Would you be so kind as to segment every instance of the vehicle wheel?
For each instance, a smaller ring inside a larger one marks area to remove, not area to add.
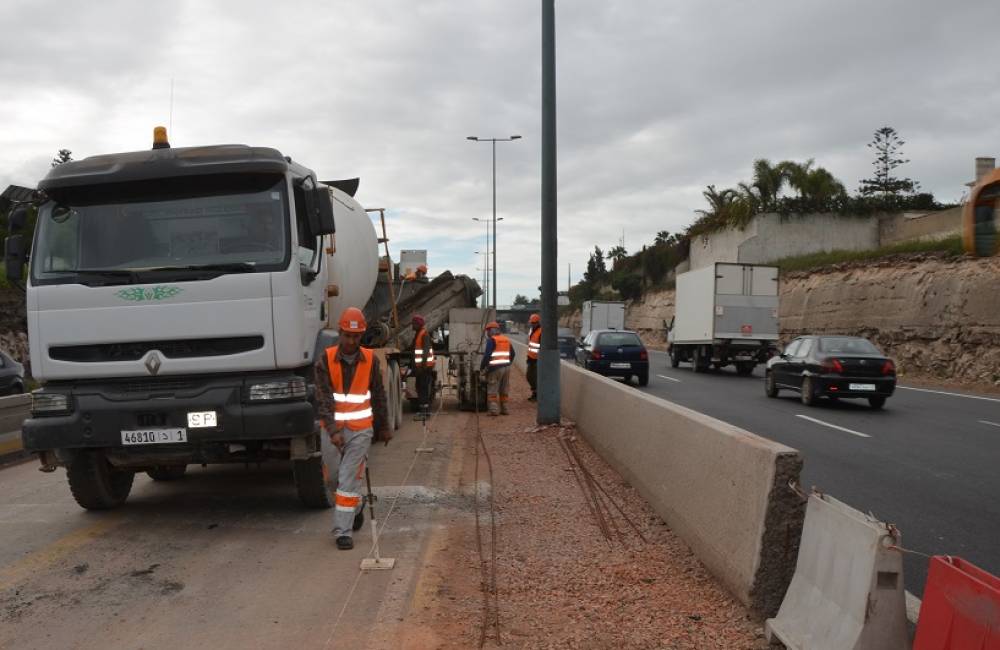
[[[765,379],[765,392],[768,397],[775,398],[779,396],[779,388],[778,388],[772,371],[767,371]]]
[[[751,376],[756,365],[752,362],[741,362],[736,365],[737,374],[741,376]]]
[[[630,384],[633,376],[631,375],[627,375],[623,377],[623,383],[627,385]]]
[[[815,388],[811,377],[807,377],[803,379],[801,394],[801,401],[804,406],[813,406],[815,402]]]
[[[388,363],[388,369],[387,376],[389,387],[387,394],[389,425],[394,430],[398,430],[402,423],[402,394],[400,370],[398,362],[391,359]]]
[[[72,495],[80,506],[89,510],[105,510],[115,508],[125,502],[131,490],[134,479],[134,472],[115,469],[100,452],[87,450],[79,453],[67,469],[67,477]]]
[[[300,500],[307,508],[326,509],[333,507],[332,493],[328,483],[331,472],[321,456],[306,459],[293,461],[293,477]],[[322,439],[328,436],[321,436]]]
[[[670,360],[672,368],[678,368],[680,364],[680,360],[679,355],[676,350],[672,348],[670,352]]]
[[[643,372],[638,375],[638,380],[639,386],[644,387],[648,385],[649,379],[649,375],[648,370],[645,372]]]
[[[695,373],[702,373],[706,371],[708,367],[708,363],[703,358],[703,354],[700,347],[696,347],[692,355],[692,366]]]
[[[171,481],[179,479],[185,475],[187,467],[186,465],[180,465],[176,466],[158,466],[146,472],[149,477],[156,481]]]
[[[886,402],[887,397],[879,396],[877,397],[869,397],[868,400],[869,404],[872,409],[878,410],[883,408]]]
[[[24,386],[19,382],[15,382],[10,389],[10,395],[23,394],[24,392]]]

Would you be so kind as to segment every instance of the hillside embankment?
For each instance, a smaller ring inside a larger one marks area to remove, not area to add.
[[[900,373],[910,379],[956,383],[981,388],[1000,389],[1000,258],[958,258],[926,253],[891,257],[875,261],[839,264],[819,269],[782,274],[781,283],[780,321],[783,342],[802,334],[850,334],[868,337],[897,361]],[[667,345],[664,325],[674,315],[674,290],[647,293],[640,299],[627,303],[626,326],[637,330],[650,348],[662,349]],[[580,328],[580,312],[576,311],[562,317],[563,326]]]

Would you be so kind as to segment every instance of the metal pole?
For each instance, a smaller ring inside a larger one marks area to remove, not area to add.
[[[495,311],[497,307],[497,268],[496,251],[497,245],[496,234],[496,225],[497,221],[496,216],[496,138],[492,140],[493,195],[493,216],[492,220],[493,226],[493,259],[492,282],[492,291],[493,307]]]
[[[556,85],[555,66],[555,19],[554,0],[542,0],[542,134],[541,255],[541,302],[542,334],[538,365],[538,397],[537,420],[538,424],[558,424],[560,420],[560,362],[557,343],[557,258],[558,254],[557,237]]]

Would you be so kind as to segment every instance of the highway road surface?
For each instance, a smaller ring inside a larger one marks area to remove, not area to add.
[[[865,401],[843,400],[834,403],[823,400],[813,408],[802,406],[795,391],[783,391],[778,399],[769,399],[764,394],[762,365],[751,377],[738,377],[732,369],[696,375],[685,362],[677,369],[671,368],[666,353],[651,351],[650,383],[642,390],[800,450],[804,459],[803,486],[814,486],[854,507],[896,524],[902,532],[904,547],[921,553],[958,555],[995,574],[1000,574],[1000,397],[968,394],[956,391],[908,387],[904,381],[882,411],[871,410]],[[920,596],[926,577],[927,558],[907,553],[904,565],[906,589]]]

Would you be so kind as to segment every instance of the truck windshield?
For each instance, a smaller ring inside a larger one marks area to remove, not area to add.
[[[221,175],[212,177],[162,179],[112,185],[61,189],[50,193],[50,200],[39,211],[36,236],[32,254],[32,281],[37,284],[79,283],[92,285],[125,284],[168,279],[199,279],[227,273],[280,270],[288,265],[289,246],[287,196],[284,177],[271,175]]]

